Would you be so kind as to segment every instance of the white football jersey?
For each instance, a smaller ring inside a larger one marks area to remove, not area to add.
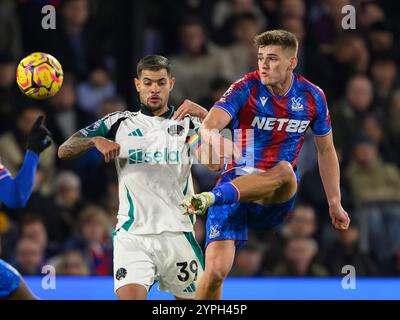
[[[82,135],[87,137],[102,136],[116,142],[121,146],[120,155],[115,162],[118,175],[119,187],[119,205],[117,231],[120,227],[130,233],[139,235],[150,234],[158,234],[165,231],[178,232],[193,232],[194,216],[183,215],[183,211],[180,206],[185,196],[193,194],[193,185],[191,175],[192,158],[190,154],[190,147],[187,141],[201,123],[198,119],[187,116],[181,121],[170,120],[174,112],[173,106],[166,114],[159,116],[152,116],[142,107],[141,112],[117,112],[108,115],[80,131]]]

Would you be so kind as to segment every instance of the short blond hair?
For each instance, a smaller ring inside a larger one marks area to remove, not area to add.
[[[288,31],[284,30],[270,30],[257,35],[254,39],[254,45],[259,48],[270,45],[278,45],[285,49],[292,49],[297,55],[298,45],[298,40],[296,36],[292,33]]]

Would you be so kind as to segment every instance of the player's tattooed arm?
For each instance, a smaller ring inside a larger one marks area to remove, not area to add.
[[[58,152],[58,157],[61,159],[74,159],[79,157],[96,145],[93,138],[84,137],[78,132],[74,134],[59,147]]]
[[[89,138],[88,137],[84,137],[78,132],[73,135],[59,147],[58,151],[58,155],[60,159],[73,159],[79,157],[92,148],[96,147],[98,151],[104,155],[105,162],[108,162],[118,157],[120,153],[120,145],[117,143],[100,136],[93,137]]]

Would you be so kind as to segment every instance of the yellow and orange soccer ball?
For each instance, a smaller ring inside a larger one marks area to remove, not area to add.
[[[35,52],[22,59],[17,68],[16,75],[16,80],[19,87],[23,93],[29,97],[40,100],[45,99],[54,95],[58,92],[62,85],[64,76],[61,64],[52,56],[48,54],[39,52]]]

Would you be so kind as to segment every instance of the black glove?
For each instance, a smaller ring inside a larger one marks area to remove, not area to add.
[[[43,116],[39,116],[33,126],[28,136],[28,138],[27,149],[32,151],[39,155],[42,151],[46,149],[50,145],[52,141],[52,137],[51,134],[47,128],[46,128],[42,125],[44,117]]]

